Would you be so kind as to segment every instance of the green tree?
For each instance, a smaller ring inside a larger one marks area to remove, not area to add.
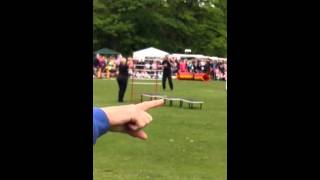
[[[94,0],[94,8],[93,41],[94,49],[108,47],[121,52],[125,55],[130,55],[133,51],[152,46],[162,49],[169,52],[183,52],[184,49],[191,48],[194,53],[199,53],[209,55],[222,56],[226,56],[227,52],[227,35],[226,31],[227,7],[226,0],[133,0]]]

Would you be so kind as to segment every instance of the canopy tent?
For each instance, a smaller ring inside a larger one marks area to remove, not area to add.
[[[203,55],[197,54],[172,54],[169,56],[177,58],[177,60],[188,58],[187,59],[193,58],[198,59],[205,59],[208,57]]]
[[[155,48],[154,47],[150,47],[148,48],[133,52],[133,59],[141,61],[143,61],[147,59],[159,59],[163,58],[167,55],[169,55],[169,53]]]
[[[95,54],[108,55],[116,55],[120,54],[120,53],[114,50],[106,48],[102,48],[104,49],[101,49],[95,52]]]
[[[222,58],[213,56],[209,57],[211,56],[207,56],[199,54],[178,54],[174,53],[176,54],[171,54],[170,57],[174,57],[178,59],[176,60],[185,59],[204,59],[204,60],[206,59],[220,61],[227,61],[227,59],[226,58]]]
[[[227,58],[218,58],[219,61],[223,61],[227,62]]]
[[[210,60],[217,61],[219,60],[219,57],[211,56],[213,57],[208,57]]]

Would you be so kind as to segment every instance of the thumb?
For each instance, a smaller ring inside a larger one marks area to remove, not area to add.
[[[133,131],[130,130],[126,132],[128,133],[128,134],[134,137],[139,138],[143,140],[147,140],[148,136],[143,130]]]

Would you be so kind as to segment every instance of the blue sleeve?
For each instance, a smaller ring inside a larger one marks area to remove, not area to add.
[[[95,144],[98,137],[99,137],[108,131],[109,127],[109,121],[107,116],[103,110],[99,108],[93,108],[93,144]]]

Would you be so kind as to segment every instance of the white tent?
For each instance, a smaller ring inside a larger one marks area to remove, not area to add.
[[[181,54],[176,53],[169,55],[172,57],[178,58],[176,59],[179,60],[185,58],[191,58],[202,59],[206,59],[207,57],[203,55],[199,54]]]
[[[209,57],[209,59],[217,61],[223,61],[227,62],[227,58],[216,57],[212,56],[214,57]]]
[[[213,56],[208,58],[211,60],[213,60],[218,61],[219,59],[219,57],[218,57]]]
[[[133,59],[140,60],[138,61],[143,61],[147,59],[159,59],[163,58],[167,55],[169,55],[169,53],[155,48],[154,47],[150,47],[148,48],[133,52]]]

